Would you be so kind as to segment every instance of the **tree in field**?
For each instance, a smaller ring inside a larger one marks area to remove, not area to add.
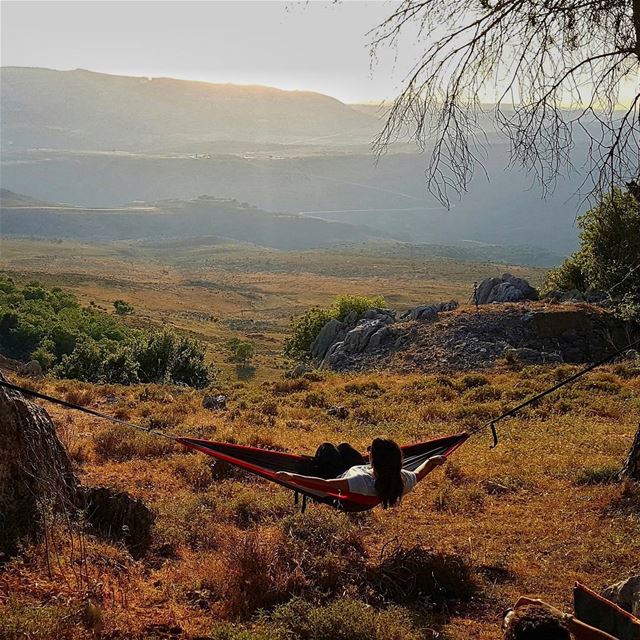
[[[132,305],[123,300],[114,300],[113,304],[116,314],[121,315],[129,315],[133,313],[134,309]]]
[[[430,147],[430,161],[426,174],[430,191],[448,205],[450,192],[464,192],[482,158],[482,121],[486,108],[482,103],[495,103],[492,108],[498,128],[510,139],[512,160],[530,170],[546,190],[553,187],[554,180],[570,166],[570,154],[578,142],[584,141],[584,153],[579,167],[592,190],[599,195],[640,176],[640,0],[406,0],[371,34],[373,55],[382,45],[397,44],[402,34],[416,27],[424,50],[390,109],[385,127],[375,142],[379,153],[397,138],[409,136],[423,148]]]
[[[234,338],[229,341],[228,345],[230,353],[230,361],[235,363],[243,367],[248,367],[254,354],[254,345],[250,342],[241,340],[237,338]]]
[[[576,289],[583,291],[590,289],[606,291],[612,299],[620,301],[627,308],[640,307],[640,202],[630,193],[615,188],[612,193],[607,195],[594,207],[579,217],[577,222],[580,229],[580,246],[577,252],[565,260],[562,266],[549,272],[546,279],[546,288],[565,290]]]

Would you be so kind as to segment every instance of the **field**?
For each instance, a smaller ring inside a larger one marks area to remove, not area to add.
[[[69,532],[64,523],[52,524],[46,546],[30,547],[0,572],[0,637],[46,640],[92,638],[206,638],[228,640],[376,638],[380,640],[430,638],[498,640],[501,612],[524,592],[569,609],[575,579],[596,589],[640,570],[640,495],[635,487],[614,482],[637,426],[640,412],[640,370],[631,361],[602,368],[500,425],[501,444],[491,451],[489,433],[473,438],[394,509],[349,516],[312,503],[304,514],[297,513],[290,493],[188,452],[166,440],[55,407],[48,408],[85,484],[114,486],[144,500],[157,514],[152,546],[143,558],[133,559],[124,546]],[[505,271],[506,267],[437,260],[413,262],[345,251],[284,253],[226,245],[216,248],[109,245],[97,246],[17,240],[3,242],[0,268],[12,275],[64,286],[84,300],[109,308],[116,297],[132,302],[136,310],[130,322],[155,325],[165,322],[205,340],[211,359],[223,369],[216,390],[229,396],[227,412],[202,409],[202,392],[169,386],[97,386],[53,379],[29,383],[43,390],[141,424],[153,422],[164,431],[310,454],[321,441],[348,441],[363,449],[373,436],[384,432],[402,442],[458,432],[481,423],[574,371],[573,366],[509,368],[506,364],[481,374],[401,375],[388,371],[345,376],[322,371],[292,380],[281,377],[286,364],[279,354],[289,317],[314,304],[328,304],[337,293],[382,293],[394,309],[451,297],[467,300],[474,280]],[[225,341],[233,335],[248,336],[258,345],[255,379],[240,381],[220,353]],[[330,405],[344,405],[350,412],[344,421],[326,414]],[[541,271],[508,268],[537,281]]]
[[[83,244],[61,241],[3,239],[0,251],[0,271],[26,280],[35,279],[70,290],[85,304],[92,302],[111,311],[113,300],[122,299],[134,305],[135,312],[130,321],[137,324],[158,326],[168,324],[200,339],[208,345],[212,361],[225,369],[223,352],[227,340],[235,336],[248,338],[257,345],[256,369],[258,378],[269,379],[282,373],[282,344],[291,318],[316,305],[328,305],[339,294],[382,294],[393,309],[402,310],[424,303],[456,298],[463,304],[471,297],[474,281],[510,271],[535,283],[541,281],[544,270],[537,268],[461,262],[442,258],[396,257],[374,253],[363,248],[287,252],[235,244],[200,244],[186,241],[143,243]]]

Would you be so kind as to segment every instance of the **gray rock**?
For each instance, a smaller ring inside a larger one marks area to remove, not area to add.
[[[314,359],[322,360],[326,355],[332,345],[343,338],[347,328],[347,323],[343,323],[336,319],[332,319],[325,324],[314,341],[311,346],[311,354]]]
[[[303,363],[299,363],[291,370],[286,372],[285,375],[286,378],[297,378],[301,377],[312,370],[310,367]]]
[[[381,320],[361,320],[354,328],[348,331],[343,342],[342,349],[348,353],[360,353],[366,350],[370,339],[380,328],[384,326]]]
[[[394,330],[388,326],[384,326],[377,330],[371,337],[367,345],[367,349],[372,350],[378,348],[383,345],[389,342],[394,338],[395,334]]]
[[[376,320],[380,320],[386,324],[390,324],[395,322],[395,311],[388,309],[371,309],[363,314],[362,319]]]
[[[211,410],[226,410],[227,406],[227,397],[221,394],[216,396],[210,395],[205,395],[202,402],[202,407]]]
[[[37,378],[41,378],[43,375],[43,371],[39,361],[34,359],[18,367],[18,374],[26,377]]]
[[[514,276],[506,272],[501,278],[488,278],[482,281],[478,287],[476,295],[478,304],[486,304],[508,302],[515,302],[526,299],[531,300],[538,300],[538,292],[525,280]]]
[[[481,282],[478,286],[476,294],[476,300],[477,304],[488,304],[488,300],[492,290],[503,281],[499,278],[487,278]]]
[[[633,615],[640,618],[640,574],[606,587],[603,592],[602,595]]]
[[[520,289],[514,286],[509,282],[501,282],[492,289],[487,300],[487,303],[493,303],[516,302],[524,299],[524,294]]]
[[[349,417],[349,412],[347,408],[341,405],[335,405],[337,406],[332,406],[328,408],[327,413],[328,415],[336,417],[340,419],[345,419]]]
[[[409,319],[414,320],[427,321],[435,319],[440,312],[451,311],[458,307],[458,303],[455,299],[451,301],[422,305],[408,311],[401,317],[404,319]]]
[[[504,350],[502,355],[508,360],[534,364],[553,363],[560,363],[564,360],[561,355],[557,353],[550,353],[528,348],[517,348],[509,347]]]

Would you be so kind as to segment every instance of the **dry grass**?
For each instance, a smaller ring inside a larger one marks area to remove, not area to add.
[[[502,444],[490,451],[488,436],[475,438],[458,451],[444,471],[437,471],[396,509],[353,517],[311,504],[305,515],[295,513],[290,493],[198,454],[191,454],[161,438],[106,425],[96,419],[55,408],[50,409],[86,483],[111,485],[142,498],[158,512],[153,548],[147,558],[134,564],[122,549],[90,540],[90,583],[104,585],[92,595],[102,614],[103,633],[142,637],[178,629],[178,637],[251,638],[282,628],[270,617],[253,620],[258,609],[269,610],[297,595],[304,598],[306,610],[336,616],[332,603],[346,594],[374,606],[363,627],[370,631],[385,612],[384,602],[402,602],[418,620],[416,628],[435,628],[447,638],[500,638],[495,616],[521,593],[539,595],[562,607],[570,606],[572,584],[576,579],[598,588],[640,568],[640,502],[636,486],[613,483],[613,471],[620,467],[637,426],[640,409],[640,381],[616,365],[589,375],[581,384],[562,391],[499,427]],[[324,375],[298,389],[289,381],[267,386],[257,383],[226,387],[230,410],[215,414],[200,407],[200,398],[173,388],[110,387],[108,394],[97,386],[89,396],[94,407],[126,407],[134,421],[179,405],[182,423],[173,429],[190,435],[309,453],[321,442],[347,440],[362,448],[380,432],[404,442],[459,430],[566,375],[566,368],[536,368],[521,371],[497,370],[479,375]],[[2,592],[12,596],[0,600],[0,632],[11,638],[17,625],[40,639],[95,637],[79,613],[87,597],[88,583],[75,581],[72,557],[60,546],[51,581],[38,550],[2,571]],[[349,418],[339,421],[325,416],[324,402],[349,407]],[[35,383],[53,395],[78,390],[63,381]],[[438,599],[446,605],[434,621],[429,616]],[[451,603],[473,596],[472,605],[461,607]],[[224,626],[224,620],[242,619],[240,626]],[[65,602],[64,609],[47,608],[51,602]],[[222,623],[212,631],[212,619]],[[68,623],[59,633],[59,620]]]

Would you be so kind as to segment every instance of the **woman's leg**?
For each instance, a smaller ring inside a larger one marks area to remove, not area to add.
[[[352,467],[366,464],[366,461],[360,452],[358,451],[348,443],[341,443],[337,448],[343,463],[346,467],[345,470],[346,470]]]
[[[326,479],[334,478],[343,473],[346,469],[339,450],[331,443],[325,442],[318,447],[315,456],[316,471],[319,477]]]

